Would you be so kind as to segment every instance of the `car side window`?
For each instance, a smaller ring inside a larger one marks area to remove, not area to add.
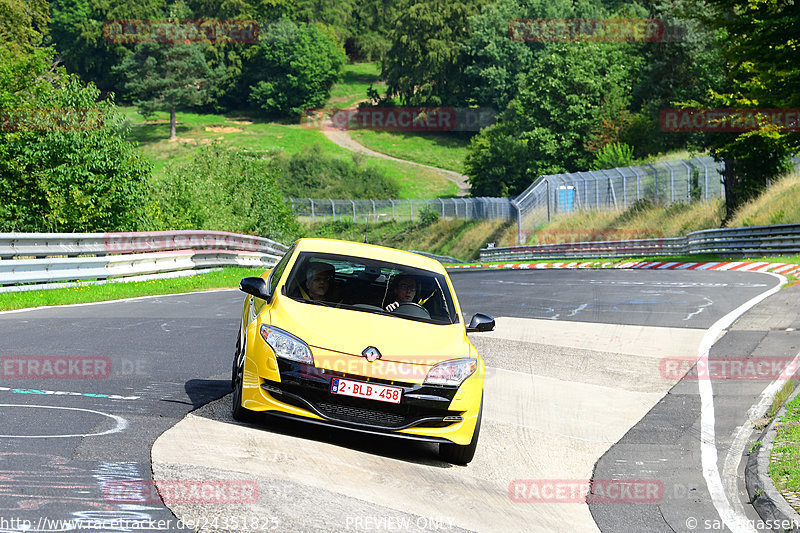
[[[268,288],[269,294],[274,294],[278,283],[285,269],[294,250],[294,247],[291,247],[273,269],[268,280]]]

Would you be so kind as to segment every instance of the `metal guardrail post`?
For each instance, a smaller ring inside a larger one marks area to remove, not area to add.
[[[623,187],[623,208],[627,208],[627,188],[626,177],[619,167],[615,169],[618,172],[622,178],[623,182],[622,181]]]
[[[640,182],[640,175],[637,170],[635,166],[631,166],[627,168],[629,168],[632,170],[636,178],[636,193],[637,198],[636,199],[637,201],[641,199]]]
[[[657,179],[657,171],[653,165],[649,163],[645,165],[649,166],[652,170],[654,174],[654,203],[658,203]]]
[[[690,201],[692,200],[691,187],[691,183],[692,179],[693,169],[687,162],[682,159],[678,160],[687,168],[687,200]]]
[[[523,244],[522,240],[521,217],[521,212],[519,206],[516,202],[512,200],[511,205],[515,208],[517,216],[516,215],[517,223],[517,240],[519,246]]]
[[[670,172],[671,199],[671,203],[675,203],[675,193],[674,176],[674,172],[673,168],[669,163],[668,161],[664,161],[664,163],[668,168]]]
[[[704,178],[705,200],[708,200],[709,196],[708,177],[708,167],[703,159],[704,158],[698,158],[698,159],[703,166],[704,168]]]
[[[594,183],[595,193],[595,209],[599,209],[600,207],[599,196],[599,186],[598,181],[599,181],[597,177],[594,173],[594,171],[588,171],[589,174],[592,178]]]

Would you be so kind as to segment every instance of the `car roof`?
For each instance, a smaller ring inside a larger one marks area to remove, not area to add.
[[[361,257],[385,261],[432,271],[440,273],[446,273],[444,267],[436,260],[414,253],[376,245],[333,239],[309,238],[301,238],[296,243],[296,251],[301,252],[313,252],[337,254],[348,256]]]

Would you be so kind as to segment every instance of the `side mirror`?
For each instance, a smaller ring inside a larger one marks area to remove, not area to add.
[[[495,330],[495,320],[491,316],[481,313],[475,313],[466,329],[467,333],[474,332],[482,332]]]
[[[245,277],[240,281],[239,290],[251,295],[266,300],[270,299],[267,290],[266,281],[260,277]]]

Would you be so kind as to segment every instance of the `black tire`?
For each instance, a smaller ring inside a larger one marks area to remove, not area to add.
[[[240,337],[237,337],[236,346],[234,356],[232,363],[231,379],[231,383],[232,391],[236,386],[236,378],[240,352]]]
[[[244,364],[246,357],[245,352],[245,348],[241,348],[237,347],[236,355],[234,361],[232,375],[232,385],[233,389],[231,414],[236,421],[247,422],[252,421],[254,417],[254,412],[242,407],[242,402],[243,380]],[[237,340],[237,345],[240,343]]]
[[[455,464],[465,465],[472,461],[476,452],[479,436],[482,418],[482,411],[483,399],[482,397],[474,432],[470,443],[466,445],[460,445],[453,443],[443,443],[439,445],[439,457],[444,461]]]

